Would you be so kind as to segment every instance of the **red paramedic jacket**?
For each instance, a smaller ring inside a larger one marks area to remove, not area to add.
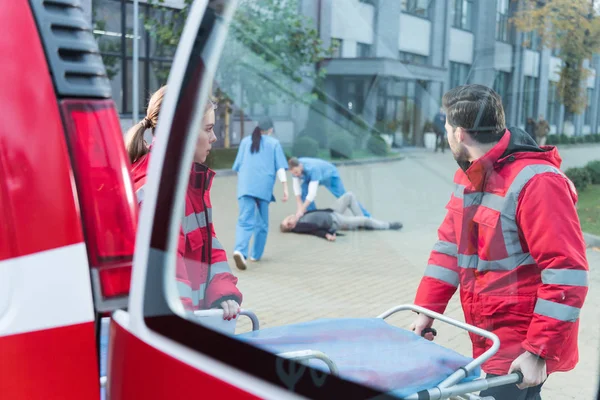
[[[524,131],[516,129],[506,130],[501,140],[483,157],[471,163],[465,171],[459,168],[454,177],[455,189],[447,205],[447,214],[438,231],[438,240],[431,253],[427,267],[416,294],[416,304],[442,314],[458,286],[466,322],[494,333],[500,338],[500,351],[482,366],[484,371],[492,374],[506,374],[512,362],[526,350],[547,360],[547,373],[572,370],[578,362],[578,331],[580,310],[587,294],[588,270],[585,245],[576,209],[577,193],[572,183],[560,170],[561,159],[556,148],[552,146],[538,147]],[[472,334],[473,356],[477,357],[491,347],[491,341]]]
[[[197,310],[213,308],[218,308],[222,301],[231,299],[237,301],[241,306],[242,296],[236,285],[238,280],[231,272],[224,249],[217,239],[212,221],[212,212],[210,196],[210,190],[215,173],[202,164],[194,163],[191,169],[185,203],[185,214],[180,231],[176,269],[176,280],[183,305],[186,310]],[[132,176],[139,206],[143,200],[150,153],[135,162],[132,167]]]

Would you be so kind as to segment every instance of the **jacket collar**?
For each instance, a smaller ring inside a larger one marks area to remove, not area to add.
[[[198,163],[194,162],[190,170],[190,175],[189,186],[194,189],[210,190],[214,176],[217,174],[205,165]]]
[[[487,174],[493,170],[496,163],[507,150],[511,133],[507,128],[499,142],[493,147],[483,156],[472,162],[465,171],[465,173],[474,187],[480,189],[483,182],[485,181]]]

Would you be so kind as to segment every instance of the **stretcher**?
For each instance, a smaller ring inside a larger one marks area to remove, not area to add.
[[[520,372],[492,378],[481,378],[481,365],[496,353],[501,345],[498,337],[492,333],[420,307],[408,304],[391,308],[375,318],[345,318],[323,319],[264,329],[260,329],[259,320],[253,312],[244,309],[240,314],[252,319],[252,331],[234,336],[238,339],[271,352],[283,358],[291,359],[348,380],[367,385],[406,400],[437,399],[494,400],[490,397],[480,397],[474,393],[488,388],[519,383],[523,380]],[[463,356],[452,350],[420,337],[409,331],[392,325],[384,320],[398,312],[408,310],[425,314],[435,319],[489,339],[493,345],[485,353],[475,359]],[[223,312],[216,310],[195,312],[197,317],[210,317]],[[231,324],[226,327],[216,328],[234,334]]]

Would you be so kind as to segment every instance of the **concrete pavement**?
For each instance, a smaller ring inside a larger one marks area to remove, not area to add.
[[[404,222],[403,231],[352,232],[332,243],[315,237],[280,233],[278,225],[282,218],[295,210],[295,202],[281,203],[281,187],[276,185],[275,194],[279,201],[270,207],[270,234],[264,258],[258,263],[249,263],[248,271],[233,270],[239,278],[239,286],[245,296],[244,307],[256,311],[263,328],[326,317],[372,317],[395,305],[412,302],[416,288],[424,271],[432,244],[436,239],[436,231],[445,214],[444,208],[453,187],[451,179],[457,167],[449,152],[442,155],[424,151],[412,151],[401,161],[392,163],[341,167],[340,172],[347,189],[356,193],[363,204],[378,219]],[[600,253],[590,249],[588,253],[591,272],[591,289],[581,316],[580,349],[581,360],[576,370],[551,376],[542,393],[544,399],[593,399],[597,386],[599,345],[600,297],[593,289],[596,282],[600,280]],[[235,226],[237,221],[236,176],[216,178],[212,192],[216,233],[226,249],[233,250]],[[438,343],[468,355],[471,349],[468,336],[455,328],[438,326]],[[566,148],[561,151],[565,168],[582,165],[591,160],[600,158],[600,146]],[[462,311],[455,295],[446,314],[462,320]],[[334,198],[322,187],[319,192],[317,205],[323,207],[330,205]],[[410,312],[390,319],[391,323],[407,328],[412,319]],[[241,320],[237,331],[249,330],[248,321]]]

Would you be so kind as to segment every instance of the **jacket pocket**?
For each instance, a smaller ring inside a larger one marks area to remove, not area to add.
[[[498,221],[500,217],[500,213],[498,211],[494,210],[488,208],[483,206],[479,206],[475,213],[473,217],[473,221],[478,224],[490,228],[496,228]]]
[[[480,296],[481,305],[480,310],[485,329],[493,331],[503,328],[513,329],[517,332],[522,331],[526,331],[532,318],[536,300],[536,295],[507,295],[505,296],[497,295]]]
[[[186,235],[186,246],[188,250],[193,252],[199,249],[204,245],[205,241],[204,236],[200,228],[190,232]]]

